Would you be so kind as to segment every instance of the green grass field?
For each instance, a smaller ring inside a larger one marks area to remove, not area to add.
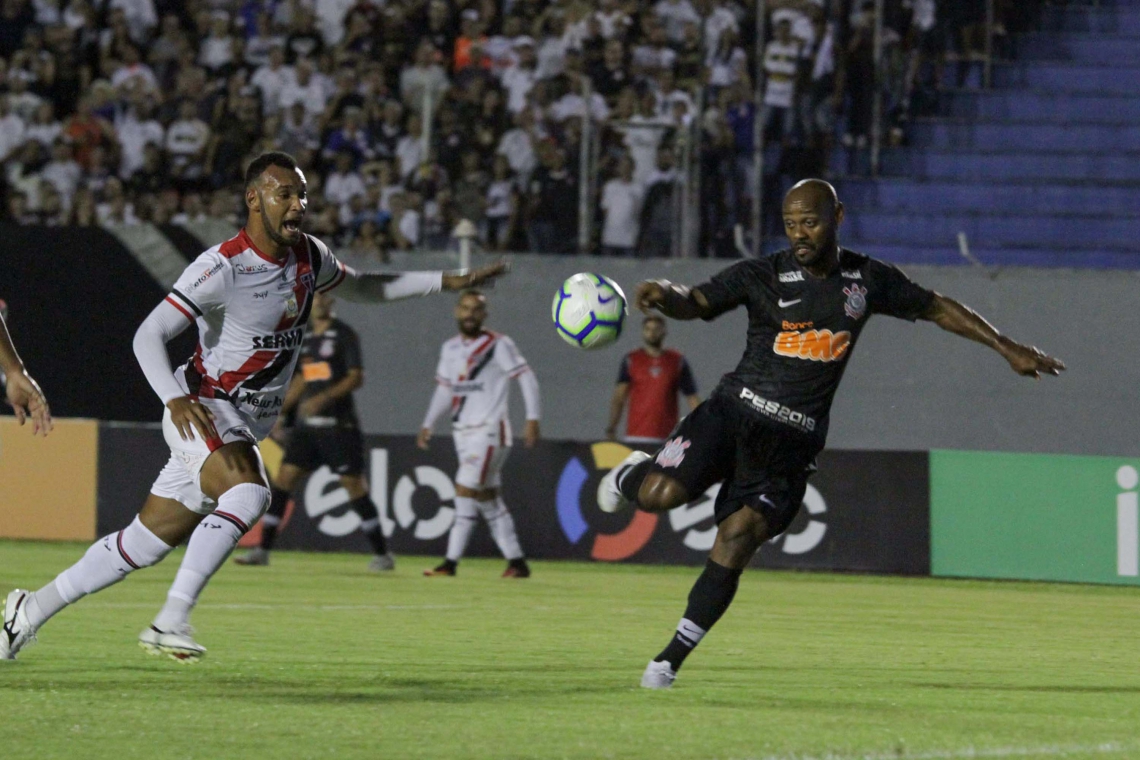
[[[368,575],[362,556],[278,553],[269,568],[225,567],[207,591],[193,619],[209,655],[196,667],[148,656],[134,642],[162,601],[181,553],[57,616],[17,662],[0,663],[0,758],[397,758],[832,758],[1103,757],[1140,758],[1140,593],[1138,589],[760,572],[746,572],[733,608],[689,660],[671,692],[646,692],[636,687],[643,667],[666,641],[682,611],[696,569],[538,562],[530,581],[500,580],[500,561],[468,560],[456,579],[422,579],[430,558],[403,557],[394,575]],[[39,587],[82,553],[79,545],[0,542],[0,587]]]

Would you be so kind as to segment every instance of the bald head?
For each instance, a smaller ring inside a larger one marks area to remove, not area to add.
[[[844,209],[833,186],[828,182],[817,179],[806,179],[794,185],[786,195],[783,206],[784,228],[796,259],[802,266],[825,273],[838,261],[837,233],[844,216]]]
[[[784,204],[785,209],[794,204],[802,209],[811,209],[819,213],[825,212],[829,210],[833,213],[838,211],[840,204],[836,190],[830,183],[819,179],[805,179],[795,184],[788,192],[785,197]]]

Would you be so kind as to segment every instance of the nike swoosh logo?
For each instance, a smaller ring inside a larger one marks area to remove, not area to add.
[[[599,294],[598,299],[599,304],[604,304],[608,303],[613,300],[617,297],[616,293],[607,298]]]
[[[802,301],[802,298],[784,302],[782,298],[778,302],[779,308],[786,308]]]

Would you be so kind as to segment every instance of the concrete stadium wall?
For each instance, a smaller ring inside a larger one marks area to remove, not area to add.
[[[1133,336],[1140,334],[1140,312],[1134,307],[1140,272],[1008,269],[991,275],[972,268],[913,267],[906,270],[918,281],[974,307],[1006,333],[1063,358],[1071,369],[1061,377],[1036,382],[1015,376],[995,353],[926,324],[913,325],[879,316],[865,331],[834,404],[830,446],[848,449],[921,450],[943,448],[1119,455],[1140,455],[1134,398],[1140,383],[1140,355],[1132,348]],[[642,261],[515,255],[514,270],[490,295],[490,327],[512,335],[538,374],[544,395],[544,434],[555,438],[595,440],[605,428],[609,396],[622,353],[639,345],[638,314],[616,346],[598,352],[581,352],[563,343],[552,330],[549,316],[552,296],[560,280],[580,270],[595,269],[615,278],[628,291],[641,279],[655,276],[695,284],[731,262],[715,261]],[[339,314],[361,332],[367,365],[367,383],[357,396],[366,431],[379,433],[411,433],[418,429],[429,398],[439,343],[454,333],[451,296],[373,307],[341,303]],[[742,309],[713,323],[671,323],[668,342],[689,356],[703,396],[738,360],[743,347],[746,320]],[[396,254],[388,268],[454,267],[456,258],[445,254]],[[515,393],[516,428],[522,407]]]

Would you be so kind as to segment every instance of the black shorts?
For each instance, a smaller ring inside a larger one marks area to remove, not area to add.
[[[291,432],[283,459],[283,464],[294,465],[306,471],[313,471],[326,464],[336,475],[360,475],[364,469],[364,448],[362,436],[357,428],[332,427],[324,428],[297,426]]]
[[[786,530],[800,509],[810,475],[815,471],[815,459],[822,447],[820,442],[801,433],[764,420],[733,399],[715,393],[679,423],[666,442],[655,454],[650,470],[670,476],[684,485],[691,498],[696,498],[716,482],[724,481],[714,504],[717,524],[746,505],[762,514],[774,536]]]

